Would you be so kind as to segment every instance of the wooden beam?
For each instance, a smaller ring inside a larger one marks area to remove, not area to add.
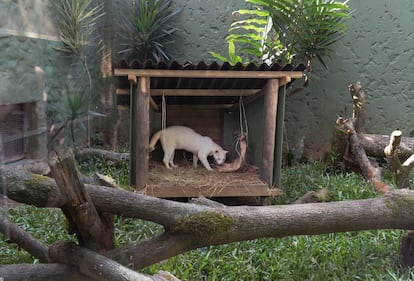
[[[160,108],[157,104],[153,99],[151,96],[149,99],[150,103],[150,107],[156,112],[161,112]]]
[[[149,109],[150,99],[150,77],[139,77],[136,94],[136,107],[133,108],[134,112],[134,123],[131,129],[136,131],[136,142],[131,144],[131,145],[136,147],[135,152],[135,171],[131,170],[131,173],[135,173],[136,178],[135,187],[138,191],[146,186],[148,178],[149,160],[149,149],[150,121]]]
[[[181,104],[169,104],[168,107],[169,109],[178,110],[183,109],[200,110],[219,109],[227,109],[231,108],[236,105],[234,104],[229,104],[231,103],[227,104],[187,104],[189,105]]]
[[[115,93],[118,95],[130,95],[130,90],[128,89],[121,89],[117,88]]]
[[[279,79],[279,87],[280,87],[287,84],[291,82],[291,80],[292,80],[290,76],[286,76]]]
[[[186,186],[164,185],[150,185],[140,192],[141,193],[150,196],[162,198],[170,198],[197,197],[201,196],[208,197],[233,197],[266,196],[279,196],[283,193],[280,189],[276,188],[272,189],[268,189],[267,184],[251,184],[252,185],[218,187],[216,188],[208,187],[194,187]]]
[[[264,106],[264,121],[263,138],[262,155],[261,176],[260,174],[261,180],[267,182],[270,187],[273,183],[273,175],[274,155],[275,143],[276,121],[277,107],[278,103],[278,99],[279,79],[269,79],[264,93],[265,97]]]
[[[177,70],[155,69],[121,69],[117,68],[113,70],[115,76],[123,76],[134,75],[140,77],[171,77],[194,78],[252,78],[256,79],[263,78],[269,79],[286,77],[297,78],[303,78],[303,71],[233,71],[229,70],[224,71],[210,70]]]
[[[137,85],[137,76],[132,74],[128,74],[128,79],[130,82],[131,83],[135,85],[136,83]]]
[[[168,96],[247,96],[254,95],[261,91],[261,89],[151,89],[151,96],[163,96],[161,95]]]
[[[262,89],[151,89],[151,96],[163,96],[161,95],[168,96],[249,96],[258,94]],[[116,89],[116,95],[129,95],[130,93],[128,89]]]

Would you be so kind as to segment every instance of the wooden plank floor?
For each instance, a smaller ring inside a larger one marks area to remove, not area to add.
[[[148,185],[141,193],[151,196],[163,198],[196,197],[200,196],[209,197],[247,197],[270,196],[278,196],[282,195],[282,191],[278,188],[268,188],[267,184],[261,181],[257,172],[248,171],[231,173],[209,172],[201,166],[195,168],[189,163],[180,163],[180,167],[175,169],[170,170],[166,169],[163,165],[157,162],[150,161],[149,178]]]

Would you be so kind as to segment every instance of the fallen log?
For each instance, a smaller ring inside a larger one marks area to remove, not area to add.
[[[80,149],[75,151],[75,154],[78,159],[86,159],[94,157],[100,157],[108,161],[111,161],[115,163],[113,164],[117,164],[122,161],[127,161],[131,158],[129,153],[120,153],[112,151],[90,148],[83,148],[85,149]]]
[[[367,155],[373,157],[382,158],[386,157],[384,152],[384,148],[388,145],[390,141],[390,135],[370,134],[365,134],[357,133],[360,144],[364,149]],[[410,157],[414,152],[414,138],[408,137],[402,137],[399,145],[399,149],[398,154],[401,160],[404,161]]]

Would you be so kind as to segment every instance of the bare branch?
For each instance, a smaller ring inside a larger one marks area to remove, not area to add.
[[[128,268],[127,268],[116,262],[85,248],[76,246],[73,242],[56,242],[50,246],[50,256],[53,260],[73,266],[78,268],[81,273],[96,280],[127,281],[151,281],[154,279],[138,273]]]
[[[364,176],[370,183],[373,189],[377,192],[384,194],[392,190],[392,187],[382,181],[381,170],[373,166],[372,165],[367,156],[364,149],[360,143],[358,136],[352,122],[348,119],[338,118],[336,124],[343,128],[350,135],[349,140],[351,148],[351,152],[357,161],[362,172]]]
[[[42,262],[49,262],[48,251],[47,247],[42,244],[29,234],[13,223],[9,220],[1,216],[0,217],[0,232],[4,234],[9,241],[15,243],[35,257],[39,259]]]
[[[355,84],[350,84],[348,87],[350,93],[352,98],[353,104],[353,123],[356,131],[360,133],[362,133],[364,130],[366,115],[366,96],[365,92],[362,88],[362,86],[360,82],[356,82]]]

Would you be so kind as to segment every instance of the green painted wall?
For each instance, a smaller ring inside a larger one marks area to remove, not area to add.
[[[414,2],[407,0],[398,2],[386,0],[367,0],[365,1],[350,1],[349,5],[354,10],[353,14],[346,22],[348,28],[347,35],[334,46],[335,52],[327,62],[330,70],[323,69],[320,65],[316,65],[310,86],[304,91],[287,98],[286,113],[286,124],[289,141],[292,147],[299,146],[301,140],[305,141],[304,154],[318,158],[322,158],[329,149],[333,126],[338,114],[351,115],[351,99],[347,89],[348,85],[360,80],[368,95],[368,103],[366,131],[370,133],[383,134],[389,134],[397,127],[401,128],[406,137],[414,130],[412,121],[414,117],[414,112],[411,108],[414,104],[414,93],[412,83],[414,68],[414,41],[413,24]]]
[[[414,2],[406,0],[396,2],[389,0],[349,1],[350,7],[354,10],[353,15],[345,22],[349,28],[346,36],[334,46],[334,54],[326,61],[330,71],[325,70],[316,62],[310,84],[305,90],[287,98],[285,123],[289,148],[301,147],[304,142],[303,154],[321,159],[329,149],[333,126],[338,114],[351,113],[351,101],[347,89],[348,83],[361,81],[368,94],[368,107],[367,132],[383,134],[387,134],[397,127],[401,128],[406,136],[414,130],[411,121],[414,117],[412,109],[413,100],[412,87],[414,33],[412,31],[413,22]],[[16,1],[0,0],[0,47],[2,51],[2,58],[0,72],[0,102],[20,102],[24,99],[41,100],[33,66],[40,66],[46,73],[45,83],[49,102],[58,102],[59,89],[67,77],[68,62],[59,57],[53,49],[57,39],[49,9],[50,0]],[[195,63],[203,60],[208,63],[214,61],[207,51],[226,54],[227,46],[224,39],[232,19],[232,12],[244,6],[246,2],[239,0],[226,1],[212,0],[200,1],[176,0],[175,4],[184,8],[175,24],[181,29],[175,48],[171,51],[175,60],[181,63],[188,61]],[[102,97],[98,107],[114,119],[118,116],[114,103],[116,86],[110,72],[110,65],[119,58],[117,52],[120,42],[116,35],[118,30],[114,19],[119,15],[116,9],[120,0],[105,0],[105,9],[108,15],[104,20],[103,31],[106,51],[108,52],[105,71],[96,82]],[[113,131],[112,127],[115,122],[101,122],[104,130]],[[258,119],[262,113],[258,106],[254,111]],[[257,105],[249,105],[253,109]]]

